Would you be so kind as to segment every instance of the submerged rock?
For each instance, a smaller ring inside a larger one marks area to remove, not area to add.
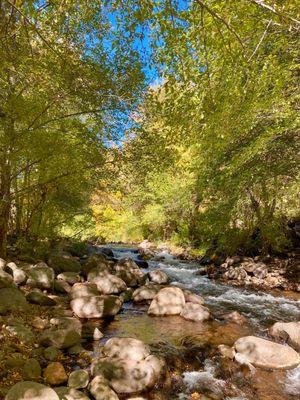
[[[185,304],[185,298],[183,293],[181,289],[176,287],[168,287],[160,290],[157,294],[152,301],[148,310],[148,314],[156,316],[167,315],[179,315],[183,311]]]
[[[5,400],[59,400],[59,398],[55,391],[51,388],[41,384],[35,382],[29,381],[23,381],[16,384],[10,389],[5,398]]]
[[[282,339],[286,341],[293,347],[297,350],[299,351],[300,349],[300,321],[298,322],[287,322],[289,323],[282,322],[278,322],[273,325],[270,329],[269,332],[271,336],[278,339]]]
[[[247,336],[239,339],[233,344],[236,352],[235,359],[240,363],[253,365],[255,367],[270,369],[289,369],[297,366],[300,362],[300,357],[298,353],[289,346],[272,342],[268,340],[252,336]]]
[[[221,316],[222,319],[226,321],[236,323],[240,325],[242,325],[248,322],[247,318],[238,312],[237,311],[233,311],[233,312],[228,313]]]
[[[68,381],[68,386],[75,389],[78,389],[87,387],[89,382],[89,373],[85,370],[80,369],[82,370],[77,370],[70,373]]]
[[[195,321],[199,322],[204,321],[210,318],[210,314],[208,309],[200,304],[190,302],[186,302],[182,311],[180,315],[184,318],[188,320]]]
[[[51,385],[58,385],[63,383],[67,381],[68,379],[66,372],[63,365],[59,362],[53,362],[48,365],[44,371],[44,377],[47,382]]]

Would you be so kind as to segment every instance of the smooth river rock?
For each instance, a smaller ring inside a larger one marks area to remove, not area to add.
[[[293,347],[297,350],[299,351],[300,349],[300,321],[298,322],[287,322],[289,323],[282,322],[278,322],[276,323],[270,328],[269,332],[271,336],[278,339],[282,339],[286,341]]]
[[[181,289],[176,287],[168,287],[160,290],[157,294],[152,301],[148,310],[148,314],[155,316],[172,315],[176,315],[181,314],[184,308],[185,304],[185,298],[183,293]]]
[[[41,384],[35,382],[29,381],[23,381],[16,384],[10,389],[5,398],[5,400],[60,400],[58,396],[55,391],[51,388]]]
[[[82,283],[77,283],[72,286],[71,290],[70,295],[72,299],[83,297],[88,297],[99,296],[100,294],[95,283],[89,282],[86,282]]]
[[[161,284],[167,284],[169,279],[167,274],[163,271],[159,270],[154,270],[150,272],[149,271],[149,276],[150,280],[154,283]]]
[[[190,302],[186,302],[182,311],[180,315],[184,318],[188,320],[199,322],[204,321],[210,318],[210,314],[208,309],[200,304]]]
[[[82,392],[73,388],[67,387],[55,387],[54,389],[57,394],[59,398],[59,400],[90,400],[90,398]]]
[[[48,289],[53,289],[54,285],[55,274],[53,269],[43,262],[40,262],[27,271],[28,281],[27,279],[27,284],[32,287],[36,288],[50,290]]]
[[[48,261],[50,267],[51,266],[54,270],[57,274],[58,274],[62,272],[74,272],[79,273],[81,269],[81,265],[78,260],[70,255],[64,254],[55,254],[51,255]]]
[[[117,314],[120,310],[123,304],[121,300],[116,296],[95,296],[93,297],[81,297],[73,299],[70,304],[72,311],[80,318],[102,318],[111,317]]]
[[[93,396],[96,400],[119,400],[119,398],[115,392],[109,387],[109,383],[107,379],[106,379],[101,375],[97,375],[99,376],[94,377],[89,386],[89,391]]]
[[[236,352],[235,358],[239,363],[250,364],[257,367],[268,369],[290,369],[296,367],[300,362],[300,356],[296,351],[287,345],[283,345],[264,339],[252,336],[247,336],[239,339],[233,344]]]
[[[150,350],[148,346],[141,341],[137,339],[133,338],[120,338],[116,337],[108,340],[104,346],[102,351],[105,356],[111,357],[115,357],[123,359],[128,359],[136,361],[140,361],[150,355]]]
[[[72,371],[70,375],[69,374],[68,385],[70,387],[76,389],[84,388],[88,386],[89,380],[89,373],[85,370],[80,369],[78,370]]]
[[[60,349],[66,349],[75,345],[79,343],[81,339],[81,338],[80,334],[76,331],[72,330],[58,329],[54,330],[50,329],[46,329],[42,334],[40,338],[40,343],[44,346],[54,346]]]
[[[150,354],[150,348],[140,340],[133,338],[111,338],[105,345],[102,352],[103,356],[94,361],[92,365],[92,374],[95,376],[101,376],[100,381],[103,377],[109,381],[109,385],[116,393],[134,393],[150,389],[156,385],[161,379],[165,371],[165,360]]]
[[[133,292],[132,297],[134,302],[141,302],[151,300],[154,298],[162,287],[159,285],[151,284],[147,284],[149,285],[145,285],[138,288]]]
[[[94,283],[95,283],[100,293],[108,295],[111,294],[117,294],[122,292],[126,290],[128,288],[127,287],[124,281],[120,278],[114,275],[110,274],[106,272],[102,272],[90,280]]]

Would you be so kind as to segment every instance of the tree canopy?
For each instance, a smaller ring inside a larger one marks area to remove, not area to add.
[[[139,241],[144,239],[163,240],[200,247],[213,246],[221,251],[233,252],[240,248],[280,251],[288,244],[286,225],[289,218],[299,216],[299,92],[297,84],[299,77],[299,33],[300,25],[297,2],[292,0],[271,2],[256,0],[204,0],[186,1],[182,0],[112,1],[23,2],[3,0],[0,4],[1,91],[0,96],[0,250],[4,255],[7,234],[28,238],[50,237],[61,233],[63,227],[78,226],[80,233],[92,220],[96,226],[92,233],[107,240]]]

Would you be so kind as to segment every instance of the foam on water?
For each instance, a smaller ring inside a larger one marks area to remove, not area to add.
[[[194,271],[199,270],[199,265],[193,263],[181,262],[177,265],[169,265],[164,262],[154,263],[150,263],[152,268],[160,268],[169,276],[172,283],[191,290],[204,296],[206,303],[218,312],[226,312],[236,310],[245,314],[257,325],[263,321],[263,324],[268,324],[274,321],[282,320],[288,321],[300,318],[300,301],[294,300],[281,296],[277,297],[267,293],[261,292],[254,292],[250,290],[242,288],[236,288],[217,282],[211,280],[204,276],[196,275]]]
[[[287,372],[287,376],[286,380],[285,389],[287,393],[296,396],[300,396],[300,366],[298,366],[298,367],[294,369]]]

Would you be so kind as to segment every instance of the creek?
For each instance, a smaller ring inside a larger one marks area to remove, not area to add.
[[[194,274],[201,267],[198,263],[178,260],[164,250],[149,261],[149,268],[142,271],[147,272],[153,269],[161,269],[169,276],[171,285],[175,285],[192,291],[204,297],[205,303],[213,315],[213,320],[204,323],[190,322],[178,316],[168,317],[151,317],[147,315],[147,305],[140,305],[130,302],[125,304],[120,314],[112,321],[103,323],[104,342],[110,337],[121,336],[135,337],[150,345],[154,351],[169,357],[170,366],[176,357],[180,360],[177,366],[181,374],[178,387],[175,391],[155,397],[150,393],[146,397],[150,399],[183,400],[192,398],[191,394],[210,385],[214,398],[218,399],[263,400],[294,400],[300,398],[300,367],[289,371],[270,371],[256,370],[248,380],[237,376],[236,382],[242,382],[238,388],[238,397],[222,396],[222,388],[226,386],[226,379],[221,379],[217,372],[221,367],[212,355],[219,344],[231,345],[240,337],[250,335],[267,337],[267,329],[274,323],[278,321],[300,321],[300,296],[294,293],[257,291],[235,287],[211,280],[204,276]],[[136,248],[114,246],[110,246],[116,259],[128,257],[136,260],[139,256]],[[247,317],[249,323],[242,325],[223,321],[220,317],[224,314],[232,311],[237,311]],[[101,351],[97,343],[94,348],[95,356]],[[97,247],[92,250],[98,252]],[[173,371],[177,367],[172,365]],[[205,351],[210,348],[210,353]]]

